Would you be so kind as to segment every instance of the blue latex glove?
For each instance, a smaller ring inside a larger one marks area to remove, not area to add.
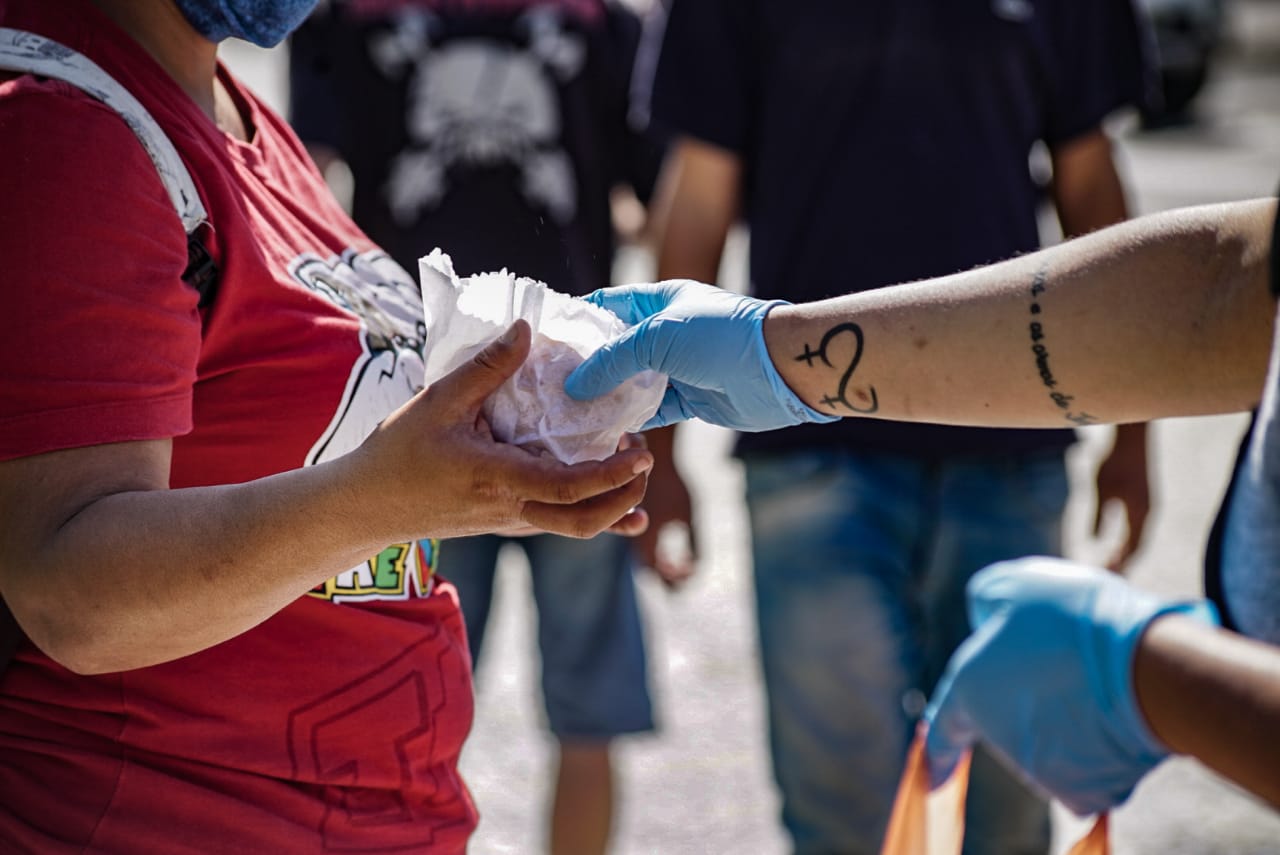
[[[658,412],[641,429],[646,430],[693,418],[742,431],[761,431],[808,422],[829,422],[839,418],[814,411],[794,394],[779,375],[768,354],[763,335],[763,320],[770,310],[784,301],[762,301],[689,280],[603,289],[584,298],[618,315],[630,327],[623,335],[596,351],[566,379],[566,394],[577,400],[588,400],[607,393],[629,377],[648,368],[668,375],[670,385]]]
[[[968,587],[970,621],[975,630],[953,656],[924,716],[929,725],[926,747],[932,780],[938,785],[951,774],[963,751],[979,739],[1017,768],[1033,784],[1080,815],[1102,812],[1124,801],[1142,777],[1169,754],[1147,725],[1136,700],[1132,677],[1133,657],[1143,631],[1155,617],[1177,611],[1216,624],[1216,612],[1208,602],[1172,602],[1139,590],[1112,573],[1058,559],[1028,558],[992,565],[974,576]]]

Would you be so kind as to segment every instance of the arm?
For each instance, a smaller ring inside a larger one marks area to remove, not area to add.
[[[148,441],[84,447],[0,462],[0,593],[31,640],[56,660],[78,672],[117,671],[162,662],[204,649],[254,626],[328,578],[363,561],[387,544],[529,526],[585,538],[615,523],[620,533],[637,534],[644,519],[627,511],[640,501],[651,456],[641,449],[622,452],[604,461],[567,466],[494,441],[478,412],[482,401],[523,362],[531,340],[527,325],[519,323],[512,338],[497,343],[389,416],[357,450],[335,461],[241,484],[169,490],[169,441]]]
[[[566,392],[582,401],[599,395],[648,367],[670,375],[672,388],[650,427],[694,417],[748,431],[842,416],[872,415],[889,419],[975,425],[1048,427],[1239,411],[1257,404],[1266,368],[1276,307],[1267,285],[1275,201],[1268,199],[1170,211],[1137,219],[1025,256],[951,276],[796,306],[772,305],[687,281],[608,289],[591,296],[634,326],[590,357],[566,381]]]
[[[1273,736],[1280,723],[1280,650],[1217,628],[1212,609],[1204,602],[1172,602],[1140,590],[1113,575],[1057,559],[1030,558],[994,565],[975,575],[966,592],[974,634],[955,652],[926,712],[928,755],[935,783],[946,779],[963,749],[980,739],[1018,767],[1030,780],[1080,814],[1100,812],[1124,801],[1138,781],[1171,752],[1193,756],[1272,804],[1280,807],[1280,751]],[[1011,702],[1009,686],[1017,686],[1017,703]]]
[[[1052,195],[1064,236],[1069,239],[1127,220],[1129,213],[1123,185],[1116,168],[1111,141],[1105,131],[1099,129],[1050,148],[1053,172]],[[1110,569],[1119,571],[1140,545],[1150,507],[1150,488],[1147,468],[1147,427],[1143,422],[1117,425],[1111,450],[1099,465],[1096,475],[1095,536],[1100,533],[1104,508],[1111,502],[1119,503],[1124,512],[1127,525],[1126,538],[1108,562]]]
[[[926,710],[926,753],[935,785],[947,779],[967,748],[980,740],[1040,789],[1081,815],[1101,812],[1125,801],[1139,781],[1171,752],[1146,718],[1134,689],[1135,659],[1148,631],[1166,622],[1192,625],[1207,634],[1217,633],[1215,612],[1206,602],[1173,602],[1137,588],[1107,571],[1057,559],[1034,557],[994,564],[975,575],[966,587],[968,612],[973,634],[954,652]],[[1226,722],[1206,715],[1196,720],[1212,740],[1224,739],[1219,726]],[[1173,692],[1160,700],[1174,705],[1203,703]]]
[[[661,174],[653,206],[657,239],[657,274],[659,279],[693,279],[705,282],[716,282],[727,235],[740,216],[742,168],[740,157],[729,150],[688,137],[681,137],[672,147]]]
[[[654,460],[654,467],[650,475],[643,506],[649,517],[649,527],[634,539],[639,559],[642,565],[652,569],[667,586],[673,588],[688,580],[695,573],[694,563],[697,558],[697,536],[693,518],[692,499],[675,463],[675,425],[651,429],[644,436]],[[663,530],[669,526],[683,524],[688,534],[687,549],[665,550],[661,548]]]
[[[1122,507],[1126,523],[1125,539],[1106,560],[1106,566],[1114,572],[1123,572],[1126,564],[1140,546],[1151,507],[1151,483],[1149,477],[1147,424],[1143,422],[1116,425],[1111,449],[1099,466],[1095,477],[1096,497],[1093,533],[1096,538],[1102,533],[1104,513],[1109,502],[1118,502]]]
[[[1280,725],[1280,649],[1193,621],[1172,617],[1155,621],[1143,636],[1134,661],[1134,682],[1139,704],[1154,733],[1175,752],[1194,756],[1224,776],[1280,809],[1280,745],[1274,737]]]
[[[762,326],[770,357],[788,386],[808,405],[833,414],[978,425],[1043,426],[1139,421],[1168,416],[1239,411],[1257,403],[1267,363],[1276,306],[1267,288],[1270,235],[1276,209],[1271,199],[1171,211],[1134,220],[1023,257],[944,278],[799,306],[781,306],[770,313]]]
[[[1111,141],[1105,131],[1100,128],[1050,148],[1053,179],[1050,191],[1064,238],[1071,239],[1124,221],[1130,217],[1123,184],[1116,168]]]
[[[657,273],[659,279],[688,278],[715,283],[728,234],[740,215],[741,160],[734,152],[685,136],[674,143],[661,174],[653,203],[654,232],[657,240]],[[696,535],[689,492],[674,463],[675,425],[650,430],[647,438],[655,460],[645,504],[652,525],[636,539],[642,560],[670,584],[685,580],[693,573],[692,562],[696,557]],[[663,528],[671,523],[682,523],[689,528],[691,553],[686,559],[659,554],[658,544]]]

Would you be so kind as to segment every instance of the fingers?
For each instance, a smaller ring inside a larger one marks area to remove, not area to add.
[[[676,562],[660,559],[654,570],[667,589],[672,590],[677,590],[696,574],[696,564],[689,561],[682,561]]]
[[[1118,575],[1123,575],[1127,564],[1137,550],[1139,543],[1139,539],[1130,525],[1125,541],[1116,548],[1104,565],[1107,570]]]
[[[1101,565],[1107,570],[1118,575],[1123,575],[1124,565],[1131,553],[1130,546],[1130,539],[1127,535],[1125,540],[1109,550]],[[1091,535],[1097,541],[1102,541],[1104,534],[1106,509],[1112,500],[1103,500],[1101,495],[1095,505],[1095,516]]]
[[[688,519],[680,518],[669,519],[662,527],[656,540],[653,569],[668,587],[674,589],[692,577],[696,571],[696,548],[694,540],[694,530]]]
[[[568,376],[565,382],[565,392],[575,400],[586,401],[608,393],[630,377],[650,367],[641,360],[638,349],[638,334],[647,327],[634,327],[625,332],[617,339],[602,346],[592,354]]]
[[[586,300],[613,313],[629,326],[635,325],[666,308],[674,294],[671,283],[648,283],[601,289],[587,295]]]
[[[642,433],[624,433],[620,439],[617,450],[622,451],[634,448],[648,448],[648,441]]]
[[[990,622],[1005,615],[1014,604],[1060,588],[1063,580],[1077,576],[1083,569],[1070,562],[1052,557],[1029,556],[994,563],[977,572],[966,585],[966,602],[971,629],[976,636]]]
[[[670,421],[665,417],[660,407],[659,411],[641,426],[640,430],[647,431],[668,426],[674,422]]]
[[[1001,609],[1007,599],[1007,578],[1013,570],[1014,562],[999,562],[982,569],[971,578],[966,586],[966,604],[971,630],[977,631]]]
[[[925,713],[925,720],[927,725],[925,753],[930,775],[931,786],[936,788],[948,780],[964,755],[977,741],[978,735],[972,721],[962,708],[954,691],[954,675],[949,671],[940,682],[932,700]]]
[[[1118,573],[1123,573],[1128,563],[1141,546],[1148,512],[1146,507],[1136,508],[1133,503],[1126,503],[1127,535],[1124,542],[1119,548],[1116,554],[1108,564],[1108,569]]]
[[[599,289],[583,297],[586,301],[605,309],[617,316],[629,326],[636,324],[644,317],[635,299],[635,291],[642,286],[625,286],[621,287]]]
[[[641,567],[656,570],[658,565],[658,536],[662,526],[654,524],[651,516],[650,524],[645,531],[636,537],[632,545],[635,557]]]
[[[619,520],[606,530],[611,533],[627,537],[641,536],[649,527],[651,523],[649,515],[643,508],[635,507],[630,510]]]
[[[980,659],[986,646],[999,631],[1002,621],[994,619],[1006,610],[1011,593],[1010,584],[1016,584],[1018,561],[995,563],[981,570],[970,579],[966,587],[966,597],[972,633],[953,653],[925,711],[924,719],[929,728],[926,737],[926,757],[933,787],[937,787],[948,779],[963,755],[979,738],[976,724],[966,710],[963,698],[966,684],[972,682],[975,660]]]
[[[604,460],[583,462],[567,465],[549,456],[537,458],[522,457],[519,465],[510,468],[501,476],[503,481],[510,485],[513,494],[527,501],[553,505],[573,505],[625,486],[645,475],[653,468],[653,453],[641,447],[617,452]]]
[[[670,542],[674,536],[684,537],[676,532],[688,530],[684,526],[672,521],[657,523],[651,515],[647,529],[635,537],[633,546],[638,564],[643,568],[653,572],[668,589],[675,589],[694,575],[695,566],[688,548],[674,550]]]
[[[510,377],[514,374],[527,357],[531,342],[531,333],[528,323],[518,319],[501,337],[493,341],[471,359],[432,385],[429,391],[435,400],[434,405],[458,413],[468,413],[478,411],[482,403]]]
[[[686,405],[683,397],[674,385],[669,385],[662,401],[657,411],[639,430],[644,431],[665,427],[691,419],[695,416]]]
[[[546,531],[577,538],[588,538],[606,530],[613,530],[620,534],[633,535],[640,534],[648,525],[648,515],[637,508],[643,498],[646,486],[645,469],[641,474],[633,475],[631,480],[612,490],[601,492],[571,503],[560,501],[566,494],[559,494],[554,501],[528,501],[521,510],[521,518],[523,522]]]

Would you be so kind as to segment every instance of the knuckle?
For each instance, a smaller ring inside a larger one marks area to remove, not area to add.
[[[577,483],[572,480],[562,480],[552,483],[552,494],[554,503],[567,505],[572,504],[579,500],[580,496],[580,492]]]
[[[495,345],[489,345],[479,351],[473,358],[474,363],[479,367],[488,371],[495,372],[500,372],[502,368],[500,356],[500,352]]]
[[[584,519],[576,519],[571,525],[569,531],[565,534],[571,538],[583,540],[591,538],[601,530],[599,527]]]

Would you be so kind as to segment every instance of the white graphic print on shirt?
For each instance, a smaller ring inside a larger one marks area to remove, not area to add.
[[[361,355],[352,367],[344,392],[332,421],[306,457],[307,465],[329,461],[354,449],[371,433],[378,423],[423,388],[425,325],[419,291],[405,270],[380,250],[358,254],[350,249],[341,256],[325,260],[309,253],[297,258],[289,268],[294,279],[361,319]],[[430,594],[435,552],[432,541],[391,545],[373,558],[329,580],[310,594],[335,602],[406,599]]]

